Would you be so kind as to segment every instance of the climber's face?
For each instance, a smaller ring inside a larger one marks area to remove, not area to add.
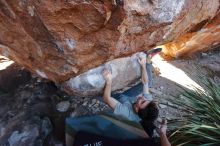
[[[142,109],[146,108],[147,106],[147,105],[151,102],[147,100],[142,96],[138,97],[138,98],[135,104],[134,105],[135,112],[138,113],[139,110]]]

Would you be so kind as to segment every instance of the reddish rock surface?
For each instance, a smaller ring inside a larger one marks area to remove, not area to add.
[[[194,23],[194,27],[189,30],[186,34],[182,35],[176,39],[172,42],[164,45],[163,48],[164,53],[173,57],[177,57],[176,58],[183,56],[189,56],[197,51],[206,51],[210,49],[217,48],[220,44],[220,12],[218,12],[218,13],[214,19],[209,22],[208,20],[205,20],[195,25]]]
[[[139,51],[147,50],[155,46],[165,44],[183,36],[187,36],[186,32],[195,33],[201,42],[204,38],[207,45],[200,44],[199,48],[207,48],[220,39],[210,41],[208,37],[198,37],[204,34],[202,27],[209,23],[212,23],[212,19],[219,14],[219,0],[201,0],[197,1],[187,0],[144,0],[86,0],[69,0],[65,1],[57,0],[58,1],[49,0],[45,1],[41,0],[6,0],[0,0],[0,48],[1,52],[4,56],[8,57],[43,77],[54,81],[58,83],[68,80],[90,69],[98,66],[112,59],[127,56]],[[217,20],[213,22],[211,31],[217,30],[215,36],[219,38],[219,17],[216,17]],[[196,26],[201,24],[201,28]],[[205,35],[210,35],[210,33],[205,33]],[[196,49],[192,47],[192,49],[198,50],[196,45]],[[189,39],[194,38],[190,35]]]

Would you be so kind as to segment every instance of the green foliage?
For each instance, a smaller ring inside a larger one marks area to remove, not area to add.
[[[182,94],[182,98],[176,98],[176,100],[169,101],[175,105],[174,107],[182,110],[182,112],[186,113],[182,119],[177,121],[173,123],[171,128],[178,129],[172,133],[170,137],[170,141],[171,141],[173,145],[177,145],[182,146],[182,145],[193,146],[220,146],[220,86],[215,83],[209,79],[202,79],[201,84],[205,89],[203,90],[196,88],[196,90],[191,90],[181,87],[183,90]]]

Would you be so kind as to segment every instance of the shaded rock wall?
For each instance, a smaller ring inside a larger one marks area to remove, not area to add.
[[[131,55],[136,52],[149,49],[157,45],[164,44],[173,40],[187,32],[202,22],[208,22],[217,15],[219,8],[219,0],[202,0],[198,1],[184,0],[123,0],[73,0],[63,1],[59,0],[55,1],[51,0],[44,1],[40,0],[28,0],[24,1],[18,0],[0,0],[0,47],[1,53],[24,66],[44,78],[47,78],[56,82],[62,82],[67,80],[88,70],[115,58]]]

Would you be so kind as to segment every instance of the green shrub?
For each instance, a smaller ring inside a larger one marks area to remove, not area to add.
[[[170,125],[172,128],[177,129],[170,135],[170,140],[173,145],[178,145],[197,146],[199,145],[204,146],[208,146],[212,145],[216,146],[220,146],[220,86],[209,79],[202,79],[201,84],[204,88],[203,90],[197,88],[196,87],[194,91],[181,87],[183,90],[182,94],[182,98],[176,98],[175,100],[169,101],[175,105],[174,107],[180,109],[184,114],[183,118],[175,121],[174,124]]]

